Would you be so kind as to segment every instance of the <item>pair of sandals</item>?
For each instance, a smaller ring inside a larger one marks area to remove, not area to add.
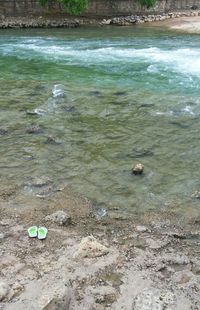
[[[29,227],[28,230],[28,234],[30,238],[34,238],[36,237],[41,240],[46,238],[47,234],[48,231],[46,227],[42,227],[32,226],[33,227]]]

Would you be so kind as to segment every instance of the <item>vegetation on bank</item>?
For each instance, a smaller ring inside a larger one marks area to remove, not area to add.
[[[65,6],[67,12],[71,15],[77,15],[86,10],[88,4],[88,0],[56,0],[57,2]],[[157,0],[137,0],[142,6],[146,6],[148,8],[153,7],[155,4]],[[50,0],[38,0],[38,1],[41,5],[45,5]]]
[[[137,0],[140,4],[147,7],[148,8],[150,8],[154,6],[157,0]]]
[[[57,2],[65,6],[67,12],[71,15],[77,15],[84,11],[87,7],[88,1],[86,0],[56,0]],[[38,1],[41,5],[45,5],[50,0],[38,0]]]

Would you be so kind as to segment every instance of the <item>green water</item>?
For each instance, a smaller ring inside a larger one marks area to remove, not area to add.
[[[177,212],[188,213],[198,212],[200,201],[190,198],[193,192],[200,189],[200,167],[199,163],[200,145],[199,139],[200,133],[199,119],[200,115],[200,41],[198,35],[187,35],[140,27],[128,27],[122,28],[102,27],[62,30],[38,30],[0,31],[0,80],[1,84],[0,93],[0,179],[1,183],[16,183],[26,195],[26,184],[34,177],[48,176],[56,186],[69,185],[76,191],[90,198],[95,204],[102,206],[113,205],[129,211],[138,212],[150,209],[176,208]],[[131,166],[141,161],[145,167],[145,173],[141,176],[131,175]],[[33,125],[40,126],[39,132],[33,134],[28,128]],[[55,144],[48,140],[49,135],[55,139]],[[26,112],[36,112],[36,116]]]

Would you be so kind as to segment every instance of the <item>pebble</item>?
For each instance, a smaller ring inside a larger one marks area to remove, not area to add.
[[[89,236],[82,239],[80,244],[78,250],[75,252],[74,257],[87,258],[92,258],[99,257],[105,255],[109,253],[109,249],[103,245],[98,242],[93,236]]]
[[[135,165],[132,169],[133,174],[137,175],[142,174],[144,170],[144,166],[140,163],[139,163]]]
[[[195,191],[191,196],[191,198],[200,199],[200,191]]]
[[[45,144],[57,145],[61,143],[54,138],[55,137],[49,136],[48,136],[45,142]]]
[[[149,231],[147,227],[145,226],[140,225],[136,226],[136,231],[139,232],[145,232]]]
[[[46,222],[47,221],[50,221],[54,223],[58,223],[57,224],[62,226],[66,226],[70,224],[71,224],[71,216],[68,215],[68,214],[63,211],[60,210],[52,214],[45,217]]]
[[[26,130],[26,133],[31,134],[38,134],[43,132],[43,129],[38,125],[31,124],[33,125],[29,126]]]

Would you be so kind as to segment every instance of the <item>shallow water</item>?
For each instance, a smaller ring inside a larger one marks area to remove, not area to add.
[[[200,145],[199,141],[200,131],[199,121],[200,117],[200,46],[199,35],[189,35],[142,27],[121,27],[68,29],[62,30],[36,30],[0,31],[0,65],[1,71],[0,80],[1,84],[0,93],[0,156],[1,182],[11,182],[20,185],[25,194],[35,193],[28,185],[33,177],[46,176],[53,180],[55,188],[67,183],[77,191],[92,199],[99,208],[98,212],[104,214],[104,206],[108,205],[117,206],[133,212],[142,212],[148,209],[166,209],[187,215],[198,213],[200,201],[190,198],[193,192],[200,189],[200,167],[199,163]],[[146,172],[141,176],[131,175],[131,166],[138,162],[143,162]],[[36,125],[36,130],[29,129],[31,125]]]

